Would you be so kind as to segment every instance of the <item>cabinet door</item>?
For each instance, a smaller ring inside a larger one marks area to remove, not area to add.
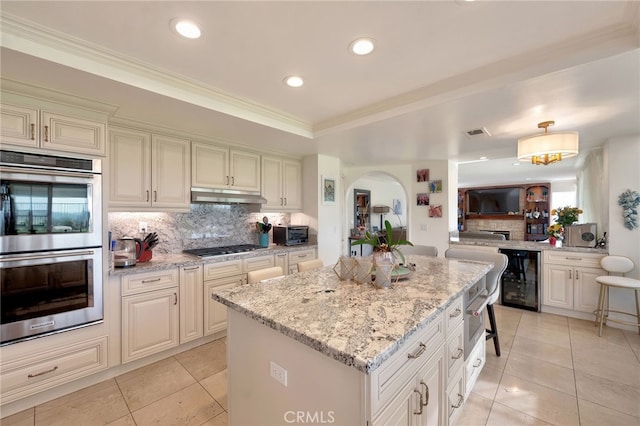
[[[280,266],[285,274],[288,274],[295,273],[289,270],[288,254],[286,253],[277,253],[279,254],[275,254],[275,266]]]
[[[109,164],[110,169],[109,206],[136,207],[150,207],[151,203],[151,139],[150,134],[128,129],[122,129],[111,127],[110,134]]]
[[[596,309],[599,295],[599,285],[595,280],[597,276],[607,275],[606,271],[598,268],[592,268],[576,267],[574,270],[574,303],[573,310],[591,313]]]
[[[442,350],[438,350],[433,356],[425,365],[421,370],[416,381],[416,388],[422,392],[423,402],[426,403],[422,408],[422,414],[419,418],[418,425],[432,425],[436,426],[445,424],[445,413],[447,418],[449,414],[445,411],[443,406],[445,389],[445,379],[446,369]]]
[[[573,268],[559,265],[550,264],[545,266],[544,283],[544,291],[543,304],[568,309],[573,309]]]
[[[152,163],[151,167],[152,195],[152,205],[156,207],[179,208],[188,209],[190,202],[190,141],[164,136],[152,135]]]
[[[203,336],[203,265],[184,267],[180,269],[180,344],[185,343]]]
[[[192,163],[191,185],[194,187],[217,189],[226,189],[229,185],[229,149],[201,143],[194,142],[191,149]]]
[[[42,148],[59,151],[105,156],[106,152],[106,123],[42,111],[42,131],[41,136],[42,144]]]
[[[222,331],[226,331],[227,323],[227,310],[226,306],[212,299],[211,295],[217,291],[229,289],[243,284],[245,279],[243,274],[234,276],[205,282],[204,285],[204,335],[208,335]]]
[[[399,393],[386,408],[381,411],[379,415],[373,422],[373,426],[382,426],[391,425],[402,426],[406,425],[408,426],[418,424],[418,420],[420,409],[420,405],[421,395],[419,389],[415,386],[414,379],[407,386],[403,387]]]
[[[122,301],[122,359],[124,363],[156,353],[178,345],[179,341],[179,321],[178,288],[176,287],[137,295],[124,297]]]
[[[300,162],[284,161],[283,164],[283,173],[282,188],[284,207],[288,210],[302,210],[302,168]]]
[[[252,153],[232,150],[230,152],[230,189],[246,191],[252,191],[257,192],[261,190],[260,179],[261,179],[260,166],[260,155]]]
[[[262,176],[261,193],[262,197],[266,198],[267,203],[262,205],[263,209],[276,209],[280,210],[283,206],[284,202],[282,192],[282,161],[279,159],[263,156],[262,161]]]
[[[0,104],[0,135],[2,139],[2,143],[14,144],[31,147],[39,147],[39,139],[38,112],[39,110],[6,104]]]

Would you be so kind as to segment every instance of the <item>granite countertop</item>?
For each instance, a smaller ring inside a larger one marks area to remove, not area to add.
[[[542,242],[514,240],[496,240],[474,239],[466,239],[450,238],[450,244],[455,245],[467,245],[484,246],[497,247],[507,249],[521,250],[540,251],[547,250],[571,252],[578,252],[600,254],[609,254],[606,248],[571,247],[566,246],[558,247],[551,246],[548,241]]]
[[[399,349],[405,341],[433,320],[455,300],[462,296],[464,290],[482,278],[494,266],[489,263],[420,256],[407,256],[407,261],[416,264],[416,270],[408,279],[395,282],[391,289],[379,290],[369,284],[358,284],[352,281],[340,281],[331,266],[274,279],[265,284],[244,285],[213,294],[214,299],[251,318],[347,365],[369,374]]]
[[[260,256],[267,254],[273,254],[286,253],[313,248],[317,248],[317,245],[305,244],[306,245],[287,246],[271,245],[270,247],[258,249],[252,251],[218,256],[201,259],[200,257],[182,253],[154,253],[151,261],[138,263],[134,267],[122,268],[115,268],[109,271],[109,275],[123,275],[157,271],[186,266],[215,263]]]

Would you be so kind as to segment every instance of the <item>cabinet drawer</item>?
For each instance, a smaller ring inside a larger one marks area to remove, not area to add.
[[[247,273],[248,272],[252,271],[271,267],[275,266],[274,254],[270,255],[258,256],[244,259],[242,260],[243,264],[243,272]]]
[[[236,260],[232,261],[217,263],[204,264],[204,281],[227,277],[235,275],[242,274],[242,260]]]
[[[298,262],[302,261],[311,260],[316,258],[314,249],[310,249],[308,250],[302,250],[289,252],[289,266],[290,268],[297,265]]]
[[[174,287],[179,286],[179,269],[170,269],[165,271],[158,271],[125,276],[122,277],[122,294],[123,296],[141,293],[159,289]]]
[[[448,331],[447,338],[447,346],[448,378],[450,379],[460,371],[462,371],[462,367],[464,364],[464,329],[461,323],[458,329]]]
[[[465,372],[464,376],[465,386],[465,399],[471,391],[486,361],[486,340],[482,337],[472,351],[465,363]]]
[[[544,262],[549,263],[573,266],[591,267],[600,268],[600,259],[605,256],[601,254],[596,254],[579,252],[575,252],[544,250]]]
[[[371,374],[372,412],[374,413],[395,395],[430,357],[438,350],[442,350],[444,335],[442,315],[405,342],[400,349]]]
[[[447,309],[445,315],[445,329],[448,337],[450,335],[450,331],[455,329],[463,323],[463,297],[460,297],[452,303]]]
[[[2,382],[1,386],[3,403],[7,403],[25,396],[51,388],[94,373],[107,368],[107,337],[105,336],[78,344],[42,353],[32,357],[7,363],[2,366]]]

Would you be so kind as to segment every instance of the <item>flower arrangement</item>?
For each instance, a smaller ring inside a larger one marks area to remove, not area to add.
[[[551,225],[547,228],[547,236],[562,239],[564,233],[564,229],[562,225],[558,223]]]
[[[640,205],[640,193],[628,189],[619,196],[618,203],[623,209],[624,226],[631,230],[638,227],[638,213],[637,206]]]
[[[393,237],[391,223],[386,219],[384,223],[386,232],[386,236],[377,235],[373,235],[366,231],[364,237],[356,241],[352,242],[351,246],[366,244],[373,246],[374,253],[391,253],[398,254],[404,264],[404,256],[398,248],[401,245],[414,245],[410,242],[402,239],[394,240]]]
[[[551,214],[557,217],[553,220],[563,228],[572,224],[578,221],[578,216],[584,211],[576,207],[565,206],[561,208],[555,209],[552,210]]]

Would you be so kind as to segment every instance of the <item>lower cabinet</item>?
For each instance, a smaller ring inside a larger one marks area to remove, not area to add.
[[[580,312],[591,313],[596,309],[599,292],[599,285],[595,282],[595,278],[607,274],[599,265],[602,254],[545,251],[543,272],[543,305]]]
[[[180,289],[179,293],[180,297],[180,344],[203,337],[203,265],[195,265],[197,266],[180,267]]]
[[[302,250],[292,251],[288,253],[288,267],[289,271],[288,274],[292,274],[298,272],[297,266],[298,262],[306,261],[308,260],[312,260],[316,258],[316,253],[315,249],[306,249]]]
[[[280,266],[285,274],[290,274],[289,265],[289,254],[285,252],[286,253],[279,253],[275,254],[275,266]]]
[[[464,374],[465,398],[467,398],[474,386],[486,361],[486,340],[483,336],[477,343],[465,362]]]
[[[246,283],[246,275],[242,274],[204,282],[204,335],[208,335],[227,330],[227,310],[226,306],[212,299],[212,294],[218,291],[235,287]]]

